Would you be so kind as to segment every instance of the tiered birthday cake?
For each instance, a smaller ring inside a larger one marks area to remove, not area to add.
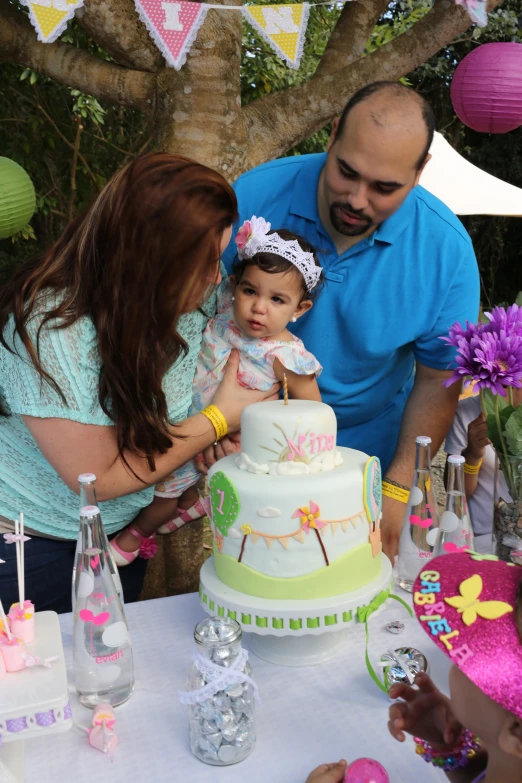
[[[333,410],[321,402],[291,400],[288,404],[279,399],[246,407],[241,420],[241,454],[226,457],[212,467],[209,476],[215,569],[222,583],[242,593],[267,599],[296,600],[326,598],[358,590],[378,578],[382,567],[380,536],[381,478],[379,460],[362,452],[336,446],[337,424]]]

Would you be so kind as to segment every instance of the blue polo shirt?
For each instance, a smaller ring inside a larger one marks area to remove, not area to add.
[[[304,237],[316,248],[325,276],[325,284],[312,309],[289,327],[325,367],[319,379],[322,400],[334,408],[338,421],[338,443],[378,456],[385,471],[394,455],[405,404],[412,388],[415,360],[431,368],[446,369],[454,358],[454,351],[440,339],[455,321],[477,320],[479,306],[479,275],[471,240],[460,221],[443,203],[420,186],[413,189],[397,212],[379,226],[377,230],[339,256],[318,215],[317,194],[319,176],[326,159],[325,153],[284,158],[260,166],[240,177],[234,186],[239,202],[240,223],[254,215],[261,216],[270,222],[273,229],[286,228]],[[229,272],[235,256],[235,244],[231,242],[223,259]]]

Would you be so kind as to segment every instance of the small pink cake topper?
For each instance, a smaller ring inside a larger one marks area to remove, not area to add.
[[[91,746],[104,753],[111,753],[114,749],[117,743],[117,737],[114,730],[115,716],[112,706],[108,703],[103,703],[97,705],[94,709],[92,720],[92,728],[88,729],[88,741]]]
[[[433,641],[482,692],[513,714],[522,719],[522,646],[516,626],[516,611],[517,594],[522,575],[522,571],[514,564],[501,561],[490,555],[485,556],[469,552],[439,556],[431,561],[428,568],[423,569],[415,581],[413,598],[415,613],[421,625]]]

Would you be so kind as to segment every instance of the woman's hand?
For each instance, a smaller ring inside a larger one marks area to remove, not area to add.
[[[277,399],[281,384],[275,384],[266,392],[247,389],[239,384],[237,377],[239,365],[239,356],[237,350],[232,350],[227,363],[223,379],[215,394],[213,402],[221,411],[227,422],[229,432],[238,431],[240,424],[240,417],[243,410],[247,405],[271,399]]]
[[[321,765],[311,772],[306,781],[306,783],[342,783],[346,772],[347,764],[345,760],[338,761],[340,762]]]
[[[463,728],[452,713],[449,699],[440,692],[425,673],[416,675],[415,684],[419,690],[405,684],[397,684],[391,687],[389,694],[391,699],[404,699],[392,705],[389,710],[389,716],[388,729],[394,738],[402,742],[406,739],[405,732],[423,739],[431,744],[438,750],[450,749],[454,747],[461,734]]]

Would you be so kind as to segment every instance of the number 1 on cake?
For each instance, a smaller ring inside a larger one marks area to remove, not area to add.
[[[222,490],[217,489],[217,493],[220,497],[220,503],[217,509],[217,513],[218,513],[222,515],[223,513],[223,505],[225,497],[225,492]]]

